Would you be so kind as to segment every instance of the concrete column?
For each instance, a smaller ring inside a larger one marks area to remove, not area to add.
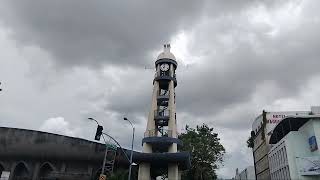
[[[140,163],[139,166],[139,173],[138,171],[139,175],[138,173],[139,180],[149,180],[151,179],[150,172],[150,164],[148,163]]]
[[[64,161],[61,166],[60,172],[63,172],[61,173],[66,172],[66,167],[67,169],[66,164]]]
[[[32,178],[32,180],[37,180],[40,169],[40,162],[36,162],[34,168]]]
[[[179,175],[178,166],[177,164],[169,164],[168,167],[168,180],[177,180],[179,179]]]
[[[152,146],[150,144],[144,143],[143,144],[143,152],[146,153],[152,153]]]
[[[93,169],[92,164],[88,164],[88,168],[86,169],[89,171],[87,171],[90,177],[93,175]]]
[[[156,129],[155,124],[154,117],[154,113],[157,108],[157,99],[159,88],[159,84],[156,80],[154,83],[154,85],[152,97],[152,102],[151,109],[149,113],[148,118],[147,127],[145,135],[149,136],[149,132]],[[156,133],[155,131],[154,133]]]
[[[14,169],[15,171],[16,162],[13,162],[11,166],[10,175],[9,176],[9,180],[13,180],[14,172],[15,174]]]
[[[173,81],[171,81],[169,85],[170,94],[169,105],[170,113],[170,117],[168,125],[170,131],[171,130],[172,132],[172,136],[173,138],[177,138],[177,128],[175,116],[176,111],[174,97],[175,90]],[[168,180],[178,180],[179,178],[179,174],[178,165],[174,163],[173,165],[172,163],[168,165]],[[168,152],[173,153],[177,152],[177,144],[174,143],[169,147]]]
[[[169,130],[173,131],[172,132],[172,137],[176,138],[177,136],[177,131],[175,116],[176,111],[175,108],[174,95],[175,91],[174,87],[174,83],[175,82],[171,81],[170,80],[169,87],[170,94],[168,107],[170,111],[170,116],[168,126]]]

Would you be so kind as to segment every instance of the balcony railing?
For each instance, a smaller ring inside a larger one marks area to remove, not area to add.
[[[176,79],[177,77],[176,73],[173,74],[173,75],[168,71],[166,72],[155,72],[154,78],[155,76],[155,78],[158,77],[167,76],[172,77]]]
[[[172,134],[172,130],[159,130],[161,131],[160,133],[158,129],[154,129],[152,130],[148,130],[144,133],[144,137],[173,137]]]
[[[158,90],[157,94],[159,95],[157,96],[169,96],[170,92],[169,90]]]
[[[170,110],[166,109],[162,109],[158,110],[155,110],[154,115],[155,119],[160,119],[165,118],[166,119],[170,117]]]

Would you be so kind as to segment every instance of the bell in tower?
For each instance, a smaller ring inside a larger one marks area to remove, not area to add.
[[[164,44],[164,50],[157,58],[155,65],[155,76],[153,82],[153,91],[151,107],[148,118],[147,127],[142,141],[143,147],[143,153],[137,154],[135,158],[139,163],[139,169],[138,180],[149,180],[154,179],[158,176],[163,175],[163,172],[167,173],[169,180],[176,180],[181,179],[181,171],[188,169],[190,166],[190,156],[188,152],[179,152],[179,149],[182,145],[182,141],[178,139],[177,130],[176,108],[175,89],[177,85],[176,70],[178,65],[175,57],[170,51],[170,44]]]

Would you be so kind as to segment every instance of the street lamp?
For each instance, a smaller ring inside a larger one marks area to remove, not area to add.
[[[135,132],[135,128],[131,122],[130,120],[125,117],[123,118],[126,122],[127,120],[131,125],[133,130],[132,137],[131,149],[130,160],[129,172],[128,179],[129,180],[131,179],[131,172],[133,161],[132,162],[133,152],[134,137]]]

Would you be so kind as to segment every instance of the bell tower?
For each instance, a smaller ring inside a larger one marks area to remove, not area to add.
[[[140,158],[138,180],[148,180],[153,179],[158,176],[159,170],[162,169],[162,172],[166,172],[169,180],[176,180],[180,179],[180,171],[189,167],[190,163],[189,153],[183,153],[178,151],[179,146],[183,143],[178,139],[177,132],[176,105],[176,98],[175,87],[177,86],[176,71],[178,65],[175,57],[170,51],[170,44],[165,44],[163,52],[159,54],[155,63],[155,76],[153,82],[153,90],[151,108],[148,117],[147,127],[142,141],[143,147],[143,154]]]

